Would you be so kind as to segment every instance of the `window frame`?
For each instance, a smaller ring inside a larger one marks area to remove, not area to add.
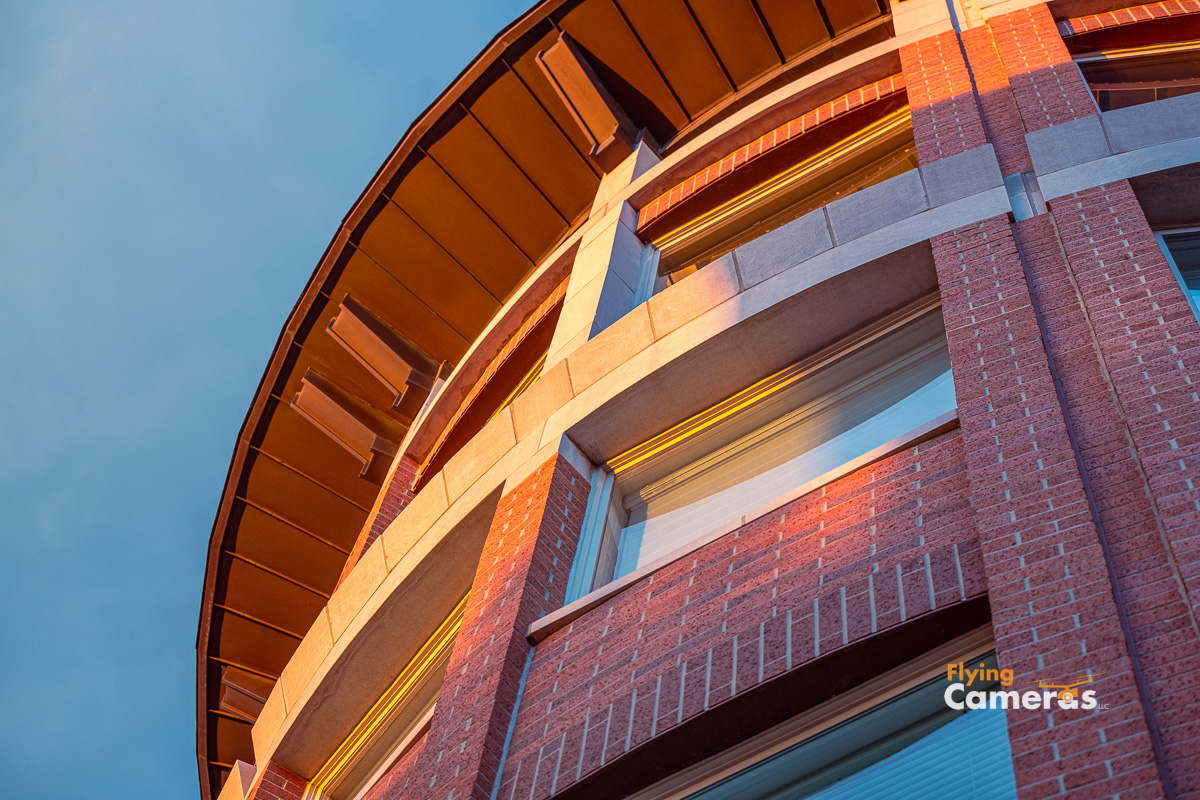
[[[1155,230],[1154,234],[1157,242],[1177,282],[1189,303],[1196,318],[1200,322],[1200,299],[1193,295],[1191,290],[1186,283],[1165,238],[1173,235],[1195,233],[1200,235],[1200,225],[1187,227]]]
[[[640,543],[617,531],[618,549],[614,572],[597,585],[598,561],[611,507],[618,506],[618,515],[624,514],[623,498],[636,488],[628,484],[623,493],[619,485],[620,475],[649,452],[652,459],[664,440],[670,444],[677,430],[682,428],[685,447],[689,437],[706,435],[727,416],[726,409],[744,402],[743,398],[770,392],[782,385],[802,385],[804,380],[934,313],[940,313],[941,304],[938,292],[931,292],[838,340],[706,410],[597,466],[590,477],[591,488],[576,555],[568,581],[564,606],[596,593],[606,594],[609,588],[661,567],[808,493],[957,425],[957,407],[901,432],[881,445],[848,460],[789,489],[753,511],[704,532],[660,556],[639,565]],[[687,457],[685,464],[694,463],[696,456]],[[627,517],[623,523],[630,529]]]
[[[428,731],[470,595],[469,591],[419,649],[359,722],[312,778],[305,791],[304,800],[362,800],[400,759],[418,745]]]
[[[834,728],[938,678],[945,678],[947,663],[974,662],[995,652],[993,628],[989,624],[960,636],[907,663],[888,671],[777,726],[664,779],[630,796],[627,800],[684,800],[742,771]]]
[[[1122,91],[1111,89],[1096,89],[1085,71],[1086,65],[1135,59],[1141,59],[1160,55],[1164,56],[1182,53],[1194,53],[1200,56],[1200,40],[1165,41],[1157,44],[1120,48],[1113,48],[1082,53],[1073,56],[1072,60],[1092,99],[1093,104],[1098,113],[1107,113],[1101,106],[1099,94],[1102,91]],[[1116,110],[1132,107],[1146,103],[1135,103],[1127,106],[1119,106]],[[1166,98],[1156,98],[1153,102]]]

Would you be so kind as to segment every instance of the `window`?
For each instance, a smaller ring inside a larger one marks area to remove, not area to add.
[[[349,735],[313,777],[305,797],[309,800],[360,800],[370,794],[371,790],[400,759],[419,743],[427,733],[456,636],[469,595],[464,597],[419,650]]]
[[[882,703],[689,795],[687,800],[756,800],[772,798],[823,800],[888,800],[899,797],[974,798],[978,800],[1006,800],[1017,797],[1005,713],[1002,709],[950,710],[942,698],[947,684],[944,675]],[[984,691],[999,687],[993,684],[979,687]],[[985,663],[995,668],[993,655]]]
[[[1101,111],[1109,111],[1200,91],[1200,42],[1179,42],[1152,46],[1110,50],[1082,55],[1076,59]]]
[[[863,107],[858,113],[849,114],[796,140],[797,151],[780,147],[778,164],[768,164],[775,156],[755,162],[755,168],[745,170],[748,182],[737,176],[707,192],[697,192],[650,223],[639,227],[639,236],[648,237],[659,255],[655,266],[660,277],[658,289],[678,281],[739,246],[828,203],[917,167],[909,107],[904,94],[897,94],[888,100]]]
[[[776,507],[872,460],[872,453],[957,408],[939,305],[929,297],[864,328],[847,339],[769,377],[608,462],[602,475],[595,479],[581,545],[578,571],[568,588],[568,602],[712,534],[738,526],[760,509]]]
[[[1160,245],[1177,278],[1184,289],[1192,305],[1193,311],[1200,318],[1200,227],[1180,230],[1161,232],[1156,235]]]

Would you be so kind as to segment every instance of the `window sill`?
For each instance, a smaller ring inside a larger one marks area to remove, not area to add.
[[[740,518],[718,528],[664,556],[627,574],[541,618],[529,626],[527,640],[536,645],[582,616],[656,572],[736,530],[779,509],[795,500],[855,471],[958,427],[957,411],[950,411],[843,465],[799,486]]]

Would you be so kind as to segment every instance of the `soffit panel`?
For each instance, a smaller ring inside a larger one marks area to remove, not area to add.
[[[840,35],[880,15],[880,9],[875,0],[827,0],[823,5],[828,19],[834,30],[835,35]]]
[[[758,4],[785,58],[789,60],[830,40],[829,36],[820,12],[814,0],[758,0]]]
[[[593,145],[576,123],[568,110],[558,97],[536,60],[537,55],[553,46],[559,38],[559,32],[553,25],[546,23],[540,27],[540,35],[536,34],[529,49],[509,61],[509,55],[505,55],[505,63],[509,65],[509,75],[517,79],[555,123],[580,154],[587,154]],[[491,86],[484,96],[491,95]]]
[[[224,783],[231,771],[230,770],[210,763],[209,770],[210,779],[212,787],[221,787]]]
[[[589,209],[600,180],[585,159],[515,74],[506,71],[471,107],[471,111],[487,130],[537,184],[556,208],[568,221],[573,222]]]
[[[326,603],[326,598],[243,560],[224,553],[221,560],[220,573],[222,580],[221,590],[217,592],[215,600],[231,611],[243,614],[298,636],[302,637]]]
[[[473,198],[490,218],[495,221],[532,261],[538,261],[545,250],[564,234],[567,222],[520,170],[511,159],[473,118],[466,116],[429,147],[429,153],[446,173]]]
[[[362,238],[358,248],[414,298],[452,327],[464,341],[478,329],[480,319],[489,319],[501,307],[498,299],[393,202],[382,204],[378,214]],[[394,298],[400,305],[394,305],[386,296],[378,298],[373,296],[355,297],[374,313],[397,329],[410,328],[415,320],[400,312],[405,306],[401,297]],[[372,271],[368,265],[356,261],[355,270]]]
[[[289,395],[286,400],[271,399],[263,416],[270,418],[261,442],[254,442],[260,451],[312,478],[319,483],[365,507],[373,505],[379,489],[378,485],[359,477],[361,462],[317,428],[308,420],[291,408]]]
[[[690,4],[720,59],[739,89],[782,64],[767,32],[749,0],[690,0]]]
[[[594,0],[579,5],[561,17],[559,24],[576,42],[603,83],[630,116],[635,125],[648,127],[659,141],[666,141],[690,120],[658,73],[653,64],[611,0]]]
[[[392,197],[398,205],[460,263],[467,267],[494,296],[505,299],[533,263],[478,206],[432,159],[422,158],[416,163],[394,191]]]
[[[210,756],[211,760],[226,764],[232,764],[245,753],[247,748],[252,752],[251,726],[244,722],[216,714],[210,714],[210,724],[214,732],[214,738],[217,752],[215,756]]]
[[[255,463],[246,480],[242,495],[248,502],[265,509],[322,538],[348,550],[359,532],[367,514],[365,510],[334,494],[302,475],[262,455],[252,454]]]
[[[219,608],[213,608],[212,640],[215,644],[210,650],[210,654],[216,658],[249,668],[270,675],[279,676],[299,643],[297,639],[263,625],[226,612]]]
[[[697,25],[681,0],[620,0],[619,4],[637,31],[650,55],[689,114],[694,119],[731,92],[733,88]]]
[[[347,554],[280,520],[258,509],[239,502],[234,512],[233,532],[228,545],[240,555],[327,594],[331,593],[335,587]]]
[[[459,295],[446,296],[435,310],[393,278],[386,270],[363,252],[355,251],[350,257],[348,267],[330,300],[334,308],[349,294],[377,314],[435,361],[457,362],[488,320],[462,318],[455,312],[454,301]],[[466,302],[478,302],[475,290],[470,290],[469,294],[461,298]],[[463,327],[461,333],[443,313]],[[372,383],[379,383],[372,377]]]

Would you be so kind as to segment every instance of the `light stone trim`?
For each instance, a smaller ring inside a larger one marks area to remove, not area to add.
[[[221,790],[217,800],[245,800],[250,791],[253,787],[257,772],[254,766],[240,760],[235,762],[234,767]]]
[[[1078,119],[1027,134],[1026,139],[1043,197],[1050,200],[1107,183],[1200,161],[1200,94],[1192,94],[1149,103]]]
[[[690,141],[610,195],[598,196],[588,221],[568,237],[539,265],[489,323],[448,378],[443,389],[410,429],[399,451],[423,457],[483,369],[532,307],[529,296],[543,296],[570,271],[570,261],[583,242],[601,233],[608,213],[628,204],[630,210],[639,208],[692,173],[736,149],[742,139],[751,139],[802,113],[868,83],[899,72],[899,48],[941,31],[941,22],[911,30],[848,55],[828,65],[803,76],[752,103]],[[789,116],[779,117],[781,109],[790,109]],[[904,5],[916,5],[916,0],[910,0]],[[949,29],[948,15],[944,25]]]
[[[469,586],[494,502],[558,452],[586,476],[592,465],[619,453],[619,438],[653,433],[636,427],[658,424],[629,411],[656,405],[661,416],[681,402],[672,385],[662,385],[662,370],[682,369],[701,378],[708,394],[730,394],[745,385],[742,374],[705,375],[700,366],[713,346],[762,346],[753,324],[782,335],[790,348],[815,349],[821,342],[807,340],[777,313],[782,304],[802,301],[814,304],[810,313],[829,310],[832,299],[848,311],[874,303],[882,311],[930,290],[936,282],[911,262],[913,246],[947,230],[1008,211],[1008,200],[989,144],[962,160],[982,167],[961,177],[979,192],[933,207],[923,190],[921,203],[905,206],[910,215],[813,255],[780,246],[800,232],[827,225],[825,208],[781,228],[765,246],[752,242],[735,251],[717,280],[697,272],[631,312],[567,357],[568,378],[520,410],[506,408],[470,445],[456,454],[370,548],[382,550],[383,571],[377,554],[369,552],[334,593],[272,693],[252,733],[257,764],[271,760],[309,779],[394,677],[395,665],[407,662],[428,636],[413,620],[442,619]],[[889,195],[932,180],[925,172],[864,189],[872,205],[884,202]],[[780,351],[770,357],[792,361],[796,353]],[[709,404],[720,397],[695,397],[689,402]],[[739,263],[744,254],[752,268],[743,272]],[[654,315],[665,330],[655,332]]]
[[[766,504],[676,549],[547,615],[530,625],[528,635],[530,642],[536,644],[590,611],[658,571],[744,526],[775,512],[784,506],[842,477],[958,427],[957,411],[952,411],[942,415],[863,455],[821,475],[772,500]]]

